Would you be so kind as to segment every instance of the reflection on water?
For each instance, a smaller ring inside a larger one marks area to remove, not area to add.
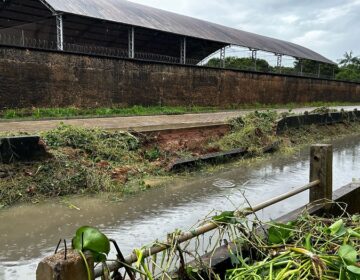
[[[188,229],[213,210],[231,210],[245,204],[243,196],[244,194],[252,205],[308,183],[309,162],[308,157],[309,151],[306,149],[299,154],[290,156],[282,156],[249,166],[232,164],[220,172],[212,174],[201,174],[189,180],[170,184],[166,187],[145,192],[134,198],[129,198],[121,202],[110,202],[100,198],[83,198],[70,200],[82,210],[78,211],[70,209],[64,205],[57,203],[46,203],[38,205],[25,205],[6,210],[0,211],[0,279],[35,279],[35,272],[37,263],[42,257],[51,254],[60,237],[70,239],[78,227],[82,225],[92,225],[98,227],[111,237],[117,240],[124,253],[129,253],[134,248],[139,247],[156,239],[164,239],[166,233],[171,232],[176,228]],[[360,152],[360,136],[345,139],[334,143],[334,187],[338,188],[348,183],[354,178],[360,178],[360,163],[358,159]],[[272,219],[288,212],[307,202],[308,193],[304,193],[279,204],[268,208],[259,213],[260,218]]]

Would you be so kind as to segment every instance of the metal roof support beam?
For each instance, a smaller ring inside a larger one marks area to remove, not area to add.
[[[220,53],[220,66],[221,68],[225,68],[226,64],[225,66],[226,52],[226,47],[222,47],[224,48],[221,48]]]
[[[282,56],[281,54],[277,54],[277,67],[280,74],[282,71],[281,66],[282,68]]]
[[[134,27],[130,27],[128,34],[128,57],[132,59],[136,58],[135,57],[135,29]]]
[[[63,51],[64,49],[64,43],[63,26],[63,18],[61,14],[57,14],[59,15],[56,15],[56,21],[57,39],[57,50]]]
[[[186,64],[186,60],[187,46],[187,42],[186,37],[182,37],[184,38],[181,38],[180,47],[180,64]]]
[[[252,59],[254,62],[254,70],[257,71],[257,50],[251,49],[250,49],[252,53]]]
[[[46,0],[40,0],[41,3],[55,15],[56,15],[56,13],[52,6],[48,4]]]
[[[299,60],[300,68],[300,76],[303,76],[303,60],[301,59],[297,59]]]

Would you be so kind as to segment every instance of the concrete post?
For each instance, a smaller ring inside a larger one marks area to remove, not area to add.
[[[316,201],[323,199],[332,200],[333,184],[333,176],[332,172],[333,158],[333,149],[332,145],[322,144],[311,146],[310,157],[310,182],[318,180],[320,181],[320,185],[315,187],[310,190],[310,203]]]
[[[46,258],[39,263],[36,273],[36,280],[54,280],[52,279],[61,280],[88,280],[88,273],[83,259],[78,252],[72,250],[68,250],[66,255],[66,261],[65,258],[65,251],[62,251],[52,256]],[[86,254],[87,262],[89,266],[91,275],[91,279],[94,279],[94,262],[92,257],[90,254]]]

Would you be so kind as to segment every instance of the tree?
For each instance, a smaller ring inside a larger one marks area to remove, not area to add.
[[[360,82],[360,73],[359,69],[351,68],[353,67],[349,67],[347,68],[342,68],[338,74],[336,75],[336,79],[341,80],[345,80],[357,82]]]
[[[344,57],[343,55],[343,59],[340,60],[339,65],[342,66],[348,66],[348,65],[353,63],[354,58],[353,56],[353,52],[351,51],[349,52],[345,52]]]
[[[343,80],[347,80],[351,81],[360,82],[360,57],[358,56],[353,56],[353,52],[351,50],[350,52],[346,52],[343,59],[339,61],[340,69],[336,76],[336,79]]]

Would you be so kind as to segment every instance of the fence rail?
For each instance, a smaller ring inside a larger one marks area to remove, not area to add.
[[[64,43],[63,50],[65,52],[77,53],[81,54],[100,55],[109,57],[122,58],[129,58],[129,54],[127,49],[115,48],[91,45],[85,45],[69,43]],[[4,45],[28,48],[32,48],[42,50],[46,50],[57,51],[57,44],[55,41],[51,41],[40,39],[36,39],[13,35],[14,34],[4,34],[0,33],[0,45]],[[180,58],[153,53],[139,52],[135,52],[135,59],[163,62],[172,63],[180,63]],[[201,59],[192,59],[186,58],[186,65],[197,65]]]

